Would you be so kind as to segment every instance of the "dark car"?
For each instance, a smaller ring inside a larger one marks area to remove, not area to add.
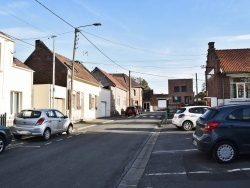
[[[138,115],[138,109],[134,106],[129,106],[131,107],[127,107],[125,113],[126,116],[134,115],[134,116]]]
[[[193,134],[193,143],[199,150],[213,154],[214,159],[220,163],[230,163],[235,159],[238,154],[250,154],[250,105],[228,105],[226,106],[221,106],[209,108],[196,122],[196,130]]]
[[[0,126],[0,154],[4,151],[5,147],[11,143],[12,139],[12,137],[13,137],[11,132],[9,128],[4,126]]]
[[[143,109],[142,108],[141,106],[137,105],[138,106],[134,106],[137,108],[138,112],[138,114],[142,114]]]

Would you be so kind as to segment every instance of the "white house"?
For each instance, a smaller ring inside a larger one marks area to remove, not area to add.
[[[0,91],[0,114],[6,113],[7,117],[6,122],[7,126],[12,125],[13,119],[15,115],[23,109],[32,107],[32,100],[33,73],[34,71],[23,63],[13,56],[14,50],[14,41],[11,37],[4,33],[0,32]]]

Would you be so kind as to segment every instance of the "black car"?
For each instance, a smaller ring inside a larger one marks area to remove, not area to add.
[[[230,163],[235,159],[238,154],[250,154],[250,105],[228,105],[226,106],[221,106],[209,108],[196,122],[196,130],[193,134],[193,143],[199,150],[213,154],[214,159],[220,163]]]
[[[5,147],[11,143],[12,139],[12,137],[13,137],[11,132],[10,129],[4,126],[0,126],[0,154],[4,151]]]

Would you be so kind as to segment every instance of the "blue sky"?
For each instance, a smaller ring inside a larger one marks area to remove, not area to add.
[[[132,71],[131,76],[144,78],[155,93],[168,93],[168,79],[189,78],[194,78],[194,91],[196,91],[195,73],[198,77],[198,90],[201,91],[201,86],[205,81],[204,70],[200,67],[206,64],[206,56],[209,42],[215,42],[215,49],[250,48],[250,0],[244,0],[128,0],[124,1],[112,0],[37,0],[65,20],[69,25],[54,15],[35,0],[0,0],[0,30],[25,42],[16,40],[14,56],[24,62],[34,49],[35,40],[40,38],[52,51],[53,47],[53,40],[49,37],[55,34],[55,51],[71,59],[73,54],[74,28],[95,23],[102,23],[100,27],[85,27],[81,29],[84,36],[80,34],[76,54],[76,59],[82,61],[91,72],[96,66],[109,73],[124,73],[128,75],[128,70]]]

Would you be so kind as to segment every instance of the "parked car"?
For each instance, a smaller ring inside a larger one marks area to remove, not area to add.
[[[138,114],[142,114],[143,110],[141,106],[137,105],[138,106],[134,106],[137,108],[138,112]]]
[[[13,128],[12,133],[14,137],[14,138],[19,139],[26,135],[37,136],[41,136],[44,140],[48,140],[49,139],[51,135],[65,132],[70,135],[73,129],[73,124],[68,117],[69,116],[66,116],[61,112],[55,109],[37,109],[35,110],[22,110],[13,121]]]
[[[0,126],[0,155],[5,149],[5,147],[11,143],[13,137],[11,131],[8,127],[2,126]]]
[[[126,116],[134,115],[134,116],[138,115],[138,109],[134,106],[129,106],[131,107],[127,107],[125,113]]]
[[[208,106],[186,106],[178,109],[176,113],[174,115],[172,119],[172,125],[173,123],[176,127],[181,129],[181,128],[186,131],[189,131],[196,127],[196,122],[199,117],[207,110]]]
[[[193,143],[195,147],[202,151],[213,154],[214,159],[220,163],[230,163],[235,159],[238,154],[245,154],[250,153],[250,105],[229,105],[227,106],[221,106],[210,108],[197,120],[197,125],[196,130],[193,134]]]

